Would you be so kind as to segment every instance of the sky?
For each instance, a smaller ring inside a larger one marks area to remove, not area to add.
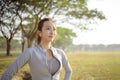
[[[90,25],[90,26],[94,26],[95,28],[93,30],[87,31],[82,31],[77,34],[78,36],[78,37],[74,39],[73,43],[77,45],[82,44],[91,44],[89,45],[98,44],[102,44],[106,45],[115,44],[120,44],[120,8],[119,10],[120,6],[120,1],[118,0],[89,0],[88,5],[88,6],[91,10],[92,8],[96,8],[101,11],[102,11],[105,16],[106,16],[107,20],[98,21],[97,24]]]

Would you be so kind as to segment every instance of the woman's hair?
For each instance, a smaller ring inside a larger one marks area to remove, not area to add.
[[[40,21],[38,25],[38,30],[41,31],[42,31],[43,25],[45,21],[50,21],[55,22],[50,18],[45,18],[41,20]],[[39,37],[38,35],[38,45],[40,43],[41,39],[40,35]]]

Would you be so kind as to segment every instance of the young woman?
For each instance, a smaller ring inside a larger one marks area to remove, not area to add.
[[[38,45],[35,45],[37,46],[31,48],[27,48],[16,60],[5,72],[2,77],[2,80],[11,80],[13,76],[17,73],[19,69],[25,65],[27,63],[29,64],[32,78],[32,80],[59,80],[60,70],[61,72],[62,66],[63,66],[65,70],[65,75],[64,80],[71,80],[72,70],[66,55],[65,54],[63,50],[55,48],[51,45],[57,33],[56,31],[56,27],[54,21],[52,19],[48,18],[46,18],[42,19],[39,23],[38,28],[38,33],[37,31],[38,37]]]

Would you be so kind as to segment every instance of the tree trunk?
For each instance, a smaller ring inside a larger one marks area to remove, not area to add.
[[[32,41],[34,41],[29,38],[27,38],[27,42],[28,48],[32,47],[32,42]]]
[[[25,45],[25,40],[23,40],[22,43],[22,53],[24,51]]]
[[[10,56],[11,44],[10,45],[11,41],[10,39],[5,40],[7,41],[7,47],[6,52],[6,56]]]

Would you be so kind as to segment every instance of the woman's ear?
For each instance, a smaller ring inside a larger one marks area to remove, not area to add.
[[[41,37],[41,31],[37,30],[37,35]]]

